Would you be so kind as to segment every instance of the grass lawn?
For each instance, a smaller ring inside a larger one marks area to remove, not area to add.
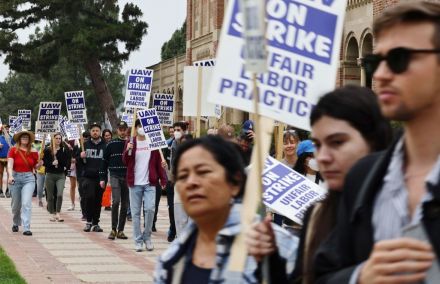
[[[6,254],[3,249],[0,248],[0,283],[5,284],[13,283],[22,284],[20,283],[26,284],[25,280],[21,277],[19,273],[16,271],[14,263],[11,260]]]

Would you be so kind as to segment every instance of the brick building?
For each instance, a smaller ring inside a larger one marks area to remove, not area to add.
[[[217,50],[223,18],[227,0],[187,0],[187,31],[186,54],[157,64],[150,67],[155,70],[153,85],[153,92],[159,91],[169,93],[177,93],[177,110],[175,119],[182,120],[182,108],[183,66],[190,65],[195,61],[210,59],[214,58]],[[374,40],[372,33],[372,26],[374,18],[386,8],[399,2],[399,0],[347,0],[347,10],[344,24],[343,41],[341,45],[339,71],[337,81],[338,86],[350,84],[372,87],[372,79],[368,78],[360,65],[360,60],[364,55],[373,52]],[[249,116],[239,110],[227,109],[224,113],[222,120],[230,123],[239,124]]]

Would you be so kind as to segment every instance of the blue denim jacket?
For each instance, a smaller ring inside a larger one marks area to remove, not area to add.
[[[212,270],[210,277],[210,283],[259,283],[256,273],[258,268],[258,264],[253,257],[249,256],[247,258],[244,271],[241,275],[236,275],[227,270],[231,246],[235,237],[240,231],[241,227],[240,222],[240,211],[243,204],[233,204],[230,214],[224,226],[219,232],[216,238],[217,247],[216,252],[216,265]],[[180,269],[185,266],[185,261],[191,261],[187,249],[190,238],[197,229],[196,224],[191,221],[182,233],[158,259],[154,275],[154,283],[159,284],[166,284],[174,282],[173,278],[177,277],[181,278],[183,270]],[[284,229],[273,223],[273,228],[276,238],[279,256],[285,260],[286,268],[285,266],[286,275],[291,275],[293,271],[296,258],[299,240]]]
[[[7,155],[10,147],[7,142],[4,136],[5,135],[0,135],[0,143],[4,145],[3,146],[0,150],[0,158],[7,158]],[[12,136],[10,140],[12,147],[15,144],[14,139],[13,141]]]

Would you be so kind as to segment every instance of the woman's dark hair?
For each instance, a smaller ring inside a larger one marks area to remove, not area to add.
[[[106,133],[110,133],[111,137],[113,135],[111,130],[109,129],[104,129],[102,132],[102,137],[103,139]]]
[[[172,175],[177,178],[177,170],[180,159],[185,152],[195,147],[201,147],[211,153],[216,161],[218,163],[225,169],[227,182],[231,184],[240,186],[240,193],[234,198],[239,198],[243,195],[246,176],[243,161],[239,152],[232,142],[227,141],[220,137],[215,135],[210,135],[200,138],[192,139],[186,141],[178,146],[172,169],[173,169]]]
[[[371,151],[377,151],[385,149],[391,141],[392,137],[392,132],[390,124],[382,115],[375,95],[372,90],[364,87],[352,86],[347,86],[337,89],[323,96],[312,111],[310,118],[310,122],[312,126],[320,119],[324,116],[327,116],[345,121],[358,130],[369,146]]]
[[[337,119],[345,121],[358,130],[369,146],[371,151],[377,151],[385,149],[391,141],[392,137],[392,132],[390,124],[382,115],[375,95],[372,90],[363,87],[353,86],[346,86],[338,89],[323,96],[318,102],[311,114],[310,120],[312,126],[320,119],[324,116],[328,116]],[[303,283],[314,283],[314,256],[319,246],[327,237],[335,226],[336,220],[336,214],[340,196],[340,192],[330,190],[328,196],[321,203],[318,210],[310,222],[307,230],[311,230],[311,238],[307,243],[309,244],[303,250],[308,252],[303,256]]]

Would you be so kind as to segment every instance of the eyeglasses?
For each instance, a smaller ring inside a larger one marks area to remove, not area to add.
[[[378,54],[373,54],[367,55],[363,58],[362,63],[365,68],[367,74],[374,74],[381,62],[381,61],[385,60],[389,68],[392,72],[396,74],[400,74],[406,71],[410,62],[412,54],[417,53],[440,53],[440,49],[411,49],[402,47],[398,47],[390,50],[385,56]]]

